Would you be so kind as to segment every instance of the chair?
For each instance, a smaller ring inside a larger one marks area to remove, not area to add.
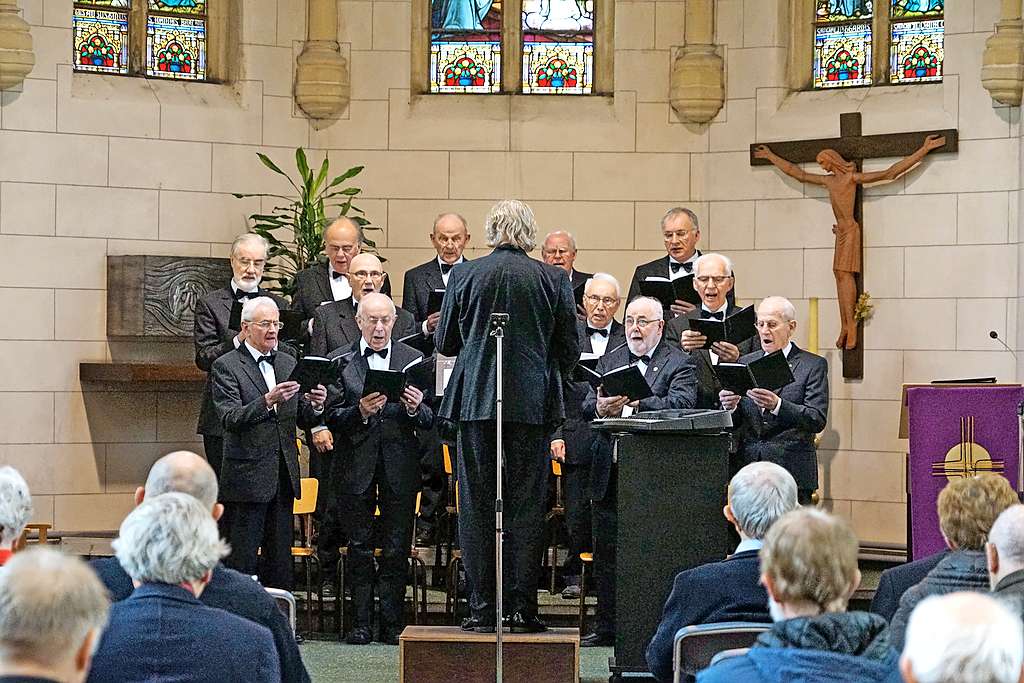
[[[459,597],[458,584],[458,579],[459,569],[463,564],[461,549],[452,549],[449,562],[446,583],[446,590],[445,613],[451,619],[453,624],[457,624],[456,615]],[[454,494],[455,509],[457,516],[459,508],[459,494],[456,486]]]
[[[314,478],[301,478],[300,483],[300,498],[293,500],[293,515],[299,519],[299,545],[291,548],[292,558],[298,558],[302,561],[305,571],[306,608],[307,616],[307,629],[313,630],[312,602],[314,593],[312,577],[312,565],[316,565],[317,586],[316,593],[318,604],[318,617],[319,627],[323,629],[323,594],[319,584],[321,573],[316,550],[312,545],[312,521],[317,505],[319,481]]]
[[[47,545],[49,541],[48,534],[53,525],[46,523],[31,523],[26,526],[17,542],[15,544],[15,550],[20,550],[31,544]]]
[[[296,618],[297,610],[295,597],[290,591],[269,587],[264,588],[270,596],[274,599],[276,605],[288,619],[289,624],[294,636],[296,630]]]
[[[709,666],[715,655],[724,651],[747,648],[754,644],[759,634],[770,629],[771,625],[766,623],[738,622],[723,622],[721,623],[695,625],[682,628],[675,635],[673,649],[673,679],[675,683],[680,683],[685,675],[695,676],[697,672]]]
[[[712,667],[720,662],[735,657],[742,656],[749,652],[750,648],[737,648],[735,649],[725,650],[718,653],[713,657],[708,667]]]
[[[544,563],[550,566],[550,576],[549,593],[553,595],[556,591],[556,583],[558,551],[558,532],[559,524],[565,520],[565,510],[562,489],[562,474],[560,462],[551,459],[551,469],[555,478],[556,490],[555,504],[547,514],[545,520],[549,536],[549,544],[545,554]]]
[[[441,569],[451,562],[453,556],[454,542],[457,531],[457,510],[454,503],[456,483],[450,449],[448,444],[442,444],[442,451],[444,471],[446,476],[446,491],[445,522],[443,526],[444,532],[438,533],[436,538],[434,562],[432,576],[434,585],[440,585]]]
[[[587,567],[592,566],[594,558],[592,552],[585,552],[580,554],[581,567],[579,607],[578,626],[579,631],[582,635],[584,629],[586,610],[587,584]]]

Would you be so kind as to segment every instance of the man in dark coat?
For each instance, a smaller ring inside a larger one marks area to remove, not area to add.
[[[224,564],[249,575],[258,574],[263,585],[290,590],[292,583],[292,553],[293,499],[300,497],[300,480],[295,426],[306,428],[318,421],[326,398],[326,388],[319,386],[300,398],[298,382],[289,379],[297,361],[290,356],[276,351],[280,321],[276,304],[270,298],[260,297],[246,302],[242,312],[242,333],[246,340],[236,351],[223,356],[214,363],[211,373],[214,402],[223,425],[225,436],[220,484],[221,500],[225,503],[224,534],[231,546],[231,554]]]
[[[797,483],[786,470],[773,463],[761,462],[745,466],[730,481],[724,515],[735,528],[741,540],[734,553],[722,561],[699,566],[681,572],[675,577],[672,591],[665,604],[661,622],[646,651],[646,659],[650,672],[660,681],[671,682],[674,638],[678,629],[692,625],[731,621],[770,622],[767,593],[759,582],[760,568],[758,552],[769,529],[783,515],[797,508]]]
[[[536,595],[543,544],[542,538],[548,475],[548,445],[545,440],[554,424],[563,420],[562,381],[572,370],[579,356],[574,300],[566,272],[527,257],[535,245],[536,225],[531,209],[520,201],[509,200],[496,203],[486,219],[487,242],[495,250],[489,255],[457,267],[452,274],[435,337],[438,352],[457,357],[439,414],[458,425],[458,480],[461,509],[459,532],[468,579],[471,615],[462,628],[484,631],[494,628],[496,616],[494,507],[498,458],[496,439],[496,340],[491,337],[491,314],[507,313],[509,320],[505,329],[503,379],[503,445],[505,469],[504,510],[507,561],[504,565],[506,609],[512,631],[531,632],[547,628],[536,617]]]
[[[422,359],[422,353],[391,338],[397,309],[386,295],[371,293],[362,299],[356,316],[363,336],[352,348],[353,357],[343,371],[339,385],[332,386],[330,403],[326,413],[326,423],[343,442],[344,464],[331,484],[337,487],[342,526],[349,539],[347,572],[355,613],[355,624],[346,641],[352,644],[370,644],[374,599],[374,510],[380,507],[379,530],[381,552],[376,575],[380,598],[380,642],[397,645],[401,631],[409,553],[411,546],[416,493],[419,486],[418,430],[431,428],[434,413],[423,401],[423,391],[410,384],[405,387],[398,402],[389,402],[386,395],[376,392],[363,396],[367,370],[403,370]]]
[[[741,363],[747,364],[780,349],[788,361],[794,380],[776,392],[762,387],[750,389],[743,397],[724,389],[719,392],[722,408],[732,411],[737,451],[734,465],[737,469],[748,463],[766,460],[782,465],[792,474],[797,482],[801,504],[810,503],[818,482],[817,459],[815,437],[826,425],[829,399],[827,362],[825,358],[798,348],[791,340],[797,324],[793,304],[781,297],[768,297],[761,302],[757,311],[758,336],[761,349],[740,358]]]
[[[929,556],[884,570],[880,576],[879,583],[871,602],[870,611],[890,621],[898,609],[901,597],[908,589],[922,581],[933,568],[949,554],[948,549]]]
[[[637,365],[654,395],[636,402],[630,402],[627,396],[605,396],[603,389],[596,391],[591,387],[583,406],[583,416],[588,419],[619,416],[627,417],[637,411],[692,408],[696,401],[696,383],[693,363],[687,354],[662,342],[663,329],[662,308],[657,299],[638,297],[627,306],[625,317],[626,346],[606,354],[598,361],[597,370],[600,374],[628,365]],[[591,479],[592,510],[594,533],[594,558],[597,587],[597,616],[594,631],[581,639],[581,647],[611,646],[614,641],[616,614],[615,587],[617,519],[617,466],[611,437],[603,433],[595,440]]]
[[[244,233],[236,238],[232,244],[230,262],[233,274],[231,282],[225,287],[211,291],[197,303],[194,315],[195,364],[203,371],[209,373],[214,362],[217,358],[238,348],[243,340],[238,329],[230,329],[230,315],[233,305],[260,296],[267,296],[273,299],[282,310],[289,306],[284,299],[259,287],[267,259],[268,243],[264,238],[254,233]],[[223,449],[223,431],[213,403],[211,384],[208,376],[205,388],[196,432],[203,437],[205,455],[215,473],[219,476]]]

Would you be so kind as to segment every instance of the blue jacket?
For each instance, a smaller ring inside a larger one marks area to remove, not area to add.
[[[815,617],[803,617],[777,622],[771,630],[761,635],[746,655],[728,659],[699,673],[696,683],[850,683],[900,683],[902,679],[898,670],[898,655],[889,644],[888,630],[884,620],[879,616],[863,612],[825,614]]]
[[[152,583],[140,586],[126,599],[112,605],[107,626],[102,635],[88,679],[89,683],[126,683],[158,681],[166,683],[279,683],[281,677],[278,659],[271,634],[266,628],[222,610],[205,606],[183,587]]]

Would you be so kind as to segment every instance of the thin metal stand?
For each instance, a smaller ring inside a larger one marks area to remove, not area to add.
[[[496,339],[496,458],[495,541],[495,557],[496,591],[495,609],[496,657],[495,670],[497,683],[503,683],[503,632],[502,628],[503,614],[503,471],[504,467],[503,446],[503,344],[505,328],[509,321],[509,315],[505,313],[493,313],[490,317],[490,335]]]
[[[1018,423],[1018,473],[1017,492],[1019,500],[1024,501],[1024,401],[1018,403],[1017,409]]]

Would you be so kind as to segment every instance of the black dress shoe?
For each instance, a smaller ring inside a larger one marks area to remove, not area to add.
[[[372,639],[372,630],[368,627],[356,627],[346,636],[346,643],[354,645],[367,645],[371,643]]]
[[[461,630],[482,633],[495,633],[494,619],[484,619],[476,617],[468,617],[461,622]]]
[[[401,627],[382,627],[379,640],[380,643],[390,645],[399,645],[400,640],[400,636],[403,630]]]
[[[535,616],[526,616],[521,612],[517,611],[508,618],[507,623],[512,633],[537,633],[547,631],[547,626]]]
[[[610,635],[593,632],[581,638],[580,643],[580,647],[610,647],[614,645],[614,637]]]

